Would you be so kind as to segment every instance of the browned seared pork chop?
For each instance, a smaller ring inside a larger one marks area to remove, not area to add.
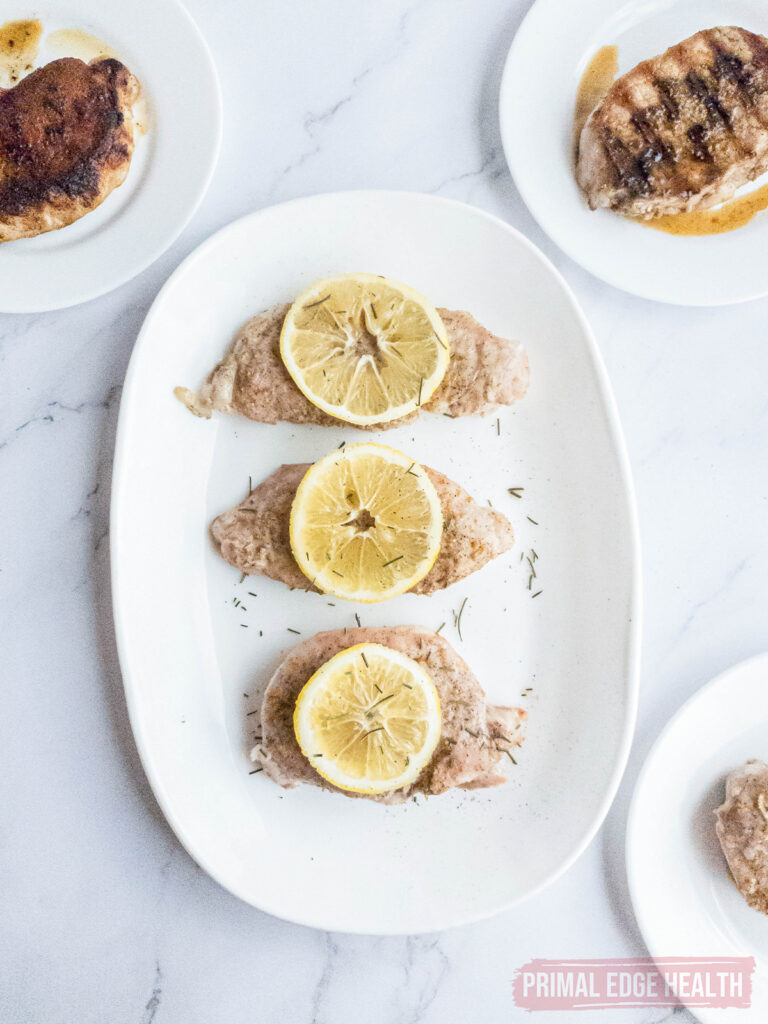
[[[298,388],[283,364],[280,353],[280,332],[289,305],[284,305],[262,313],[247,322],[197,395],[184,388],[176,388],[176,395],[197,415],[209,417],[212,410],[240,414],[258,422],[273,423],[284,421],[337,427],[343,422],[326,414],[311,403]],[[439,309],[439,313],[447,329],[451,347],[451,358],[445,377],[429,401],[422,406],[427,411],[457,416],[487,413],[502,405],[511,405],[526,394],[529,376],[528,358],[521,343],[502,339],[490,333],[468,313]],[[388,429],[414,419],[415,415],[359,429]]]
[[[290,509],[298,486],[311,464],[294,464],[282,466],[258,486],[235,508],[218,516],[211,525],[211,533],[223,558],[240,571],[249,574],[260,574],[287,584],[290,588],[315,589],[294,560],[291,550],[289,534]],[[505,516],[493,509],[479,505],[459,486],[437,471],[424,467],[441,501],[444,525],[440,552],[431,570],[410,592],[420,594],[430,594],[447,587],[477,570],[494,558],[511,548],[514,542],[513,528]]]
[[[297,697],[306,682],[330,658],[344,649],[363,642],[382,644],[406,655],[419,663],[432,679],[439,694],[442,718],[441,738],[431,761],[412,786],[392,793],[366,797],[388,803],[399,803],[418,793],[437,795],[451,788],[472,789],[495,786],[506,781],[498,766],[504,753],[523,742],[522,730],[528,714],[521,708],[488,706],[482,688],[467,665],[442,637],[423,628],[402,626],[335,630],[317,634],[295,647],[274,674],[266,689],[261,712],[261,739],[251,756],[275,782],[288,789],[302,783],[319,786],[354,798],[365,795],[337,789],[319,776],[301,752],[294,733],[293,714]]]
[[[750,906],[768,915],[768,764],[758,760],[748,760],[745,765],[729,774],[726,781],[726,800],[716,811],[717,818],[716,829],[720,843],[737,887]]]
[[[139,94],[139,82],[118,60],[104,59],[87,64],[75,58],[62,58],[32,72],[15,87],[0,94],[0,241],[8,241],[65,227],[97,207],[125,179],[134,150],[132,106]]]
[[[592,208],[606,207],[628,216],[647,218],[713,206],[730,198],[738,188],[768,170],[768,39],[739,27],[718,27],[697,33],[659,56],[643,62],[617,80],[589,117],[580,137],[576,176]]]

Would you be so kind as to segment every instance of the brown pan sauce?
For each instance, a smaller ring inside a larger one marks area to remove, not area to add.
[[[38,52],[43,29],[42,23],[34,18],[29,20],[10,21],[0,26],[0,85],[7,87],[15,85],[24,75],[33,69]]]

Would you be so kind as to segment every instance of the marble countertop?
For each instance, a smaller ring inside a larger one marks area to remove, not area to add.
[[[0,318],[0,463],[3,497],[0,621],[3,684],[0,855],[3,898],[0,919],[0,1017],[11,1024],[250,1024],[280,1020],[309,1024],[365,1020],[371,1024],[450,1024],[481,1019],[487,1024],[531,1019],[512,1004],[512,972],[532,957],[601,957],[645,954],[628,901],[622,842],[629,798],[643,759],[663,723],[687,697],[721,669],[768,647],[768,487],[767,300],[725,309],[691,310],[643,302],[603,285],[567,259],[543,235],[521,203],[505,166],[497,127],[497,97],[503,61],[529,0],[421,0],[236,3],[188,0],[218,62],[226,107],[222,157],[208,197],[181,238],[154,266],[114,293],[68,311]],[[601,344],[623,420],[639,499],[645,574],[644,666],[636,741],[618,798],[591,848],[555,886],[523,906],[482,923],[435,935],[380,939],[319,933],[265,916],[221,890],[184,852],[161,815],[140,767],[127,718],[111,623],[108,516],[112,448],[123,376],[139,326],[161,284],[184,256],[216,228],[253,209],[309,193],[361,187],[410,189],[462,199],[507,219],[543,249],[574,287]],[[650,1024],[674,1016],[669,1009],[622,1011],[627,1024]],[[605,1021],[605,1013],[581,1013],[580,1022]]]

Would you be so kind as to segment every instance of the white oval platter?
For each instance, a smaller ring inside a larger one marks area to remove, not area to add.
[[[145,769],[168,820],[191,855],[224,886],[253,905],[287,919],[332,930],[383,934],[430,931],[480,918],[527,898],[564,872],[592,838],[613,799],[631,742],[637,693],[640,572],[634,501],[620,426],[602,363],[584,317],[560,275],[524,237],[493,216],[457,202],[407,193],[373,191],[320,195],[262,210],[227,226],[198,248],[171,276],[147,316],[130,363],[121,405],[112,496],[112,561],[116,631],[131,720]],[[523,703],[530,713],[528,736],[505,785],[492,790],[449,794],[393,808],[306,787],[287,792],[251,769],[247,756],[258,693],[291,644],[322,629],[354,626],[356,611],[364,624],[447,624],[442,632],[474,670],[493,702]],[[377,272],[410,283],[437,304],[471,311],[488,329],[526,342],[532,365],[531,392],[518,406],[489,417],[458,420],[424,414],[418,422],[377,436],[347,428],[269,426],[234,418],[196,419],[172,396],[175,385],[199,385],[244,321],[263,308],[292,299],[315,278],[354,270]],[[237,573],[214,554],[206,525],[283,462],[315,460],[340,443],[379,437],[448,475],[510,516],[518,538],[514,552],[432,598],[406,595],[386,604],[360,607]],[[536,587],[528,590],[527,553],[538,552]],[[466,599],[460,639],[452,617]],[[525,488],[517,500],[508,488]]]

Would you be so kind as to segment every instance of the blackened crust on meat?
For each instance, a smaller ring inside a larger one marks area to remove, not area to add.
[[[97,206],[125,178],[133,150],[133,129],[131,107],[139,92],[138,82],[124,65],[112,58],[88,64],[72,57],[54,61],[35,71],[0,96],[0,239],[8,240],[63,226]]]
[[[607,207],[630,216],[650,217],[712,206],[731,197],[737,188],[768,170],[768,39],[737,27],[717,27],[697,33],[658,57],[645,61],[617,80],[587,120],[580,139],[576,176],[592,208]]]

